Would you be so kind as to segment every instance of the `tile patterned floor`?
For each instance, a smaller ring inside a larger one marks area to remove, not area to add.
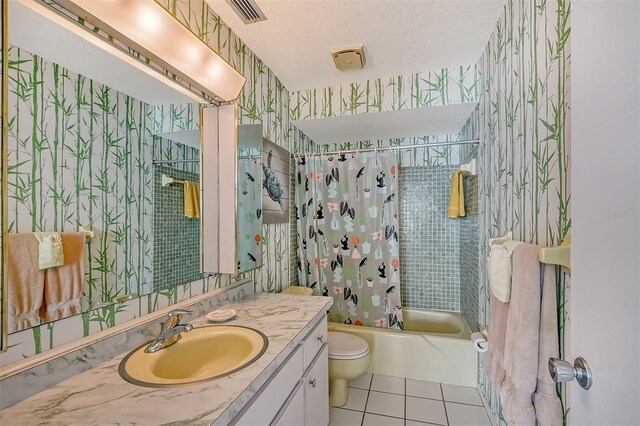
[[[490,421],[477,390],[473,388],[385,376],[365,374],[349,382],[349,399],[344,407],[330,409],[330,426],[420,426],[431,425],[454,426],[491,426]]]

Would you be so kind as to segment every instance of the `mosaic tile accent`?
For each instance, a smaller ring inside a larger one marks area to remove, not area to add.
[[[460,219],[459,251],[460,273],[460,309],[462,314],[470,328],[475,331],[480,329],[479,320],[479,254],[478,219],[478,176],[469,176],[464,179],[465,202],[466,216]]]
[[[184,217],[184,186],[179,184],[174,184],[164,188],[161,182],[162,174],[166,174],[178,180],[200,181],[198,174],[164,166],[154,166],[154,237],[153,276],[154,291],[166,290],[172,287],[201,279],[203,275],[200,271],[200,265],[198,253],[200,252],[200,220]]]
[[[400,168],[399,178],[400,230],[401,282],[401,295],[403,306],[413,308],[460,311],[460,221],[446,218],[450,189],[450,177],[458,166],[433,166]]]

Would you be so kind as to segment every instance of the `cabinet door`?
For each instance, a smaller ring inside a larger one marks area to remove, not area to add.
[[[276,420],[275,425],[280,426],[300,426],[304,424],[305,418],[304,391],[304,387],[300,384],[289,399],[288,404],[278,419]]]
[[[307,371],[304,377],[305,393],[305,425],[312,426],[327,426],[329,421],[329,397],[328,374],[328,346],[325,344],[315,361]]]
[[[281,409],[286,403],[297,384],[300,380],[302,370],[303,360],[302,351],[299,345],[285,362],[280,367],[245,406],[245,408],[235,417],[231,423],[232,425],[245,426],[268,425],[276,418]]]

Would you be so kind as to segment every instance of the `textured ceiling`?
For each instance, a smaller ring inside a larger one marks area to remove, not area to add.
[[[466,123],[477,104],[473,103],[460,104],[384,112],[369,113],[336,117],[294,121],[293,124],[310,138],[318,145],[349,142],[407,137],[417,137],[431,135],[443,135],[459,133],[462,128]]]
[[[344,83],[475,63],[480,57],[494,29],[505,0],[255,0],[267,17],[266,21],[245,25],[224,0],[206,0],[212,8],[233,30],[274,72],[290,91],[323,87]],[[340,72],[335,69],[329,50],[360,43],[364,44],[367,63],[364,69]]]

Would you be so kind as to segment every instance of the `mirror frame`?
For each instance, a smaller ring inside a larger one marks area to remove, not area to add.
[[[5,272],[6,258],[5,244],[8,227],[8,212],[7,208],[8,194],[8,151],[7,153],[8,125],[7,121],[8,113],[8,27],[7,22],[8,0],[1,0],[1,43],[2,53],[1,104],[1,114],[0,121],[1,125],[0,150],[2,156],[1,175],[1,186],[0,209],[1,213],[0,226],[2,226],[2,231],[0,243],[0,249],[2,252],[2,258],[0,264],[0,297],[1,301],[0,305],[0,352],[6,352],[8,348],[8,285]]]
[[[0,250],[2,250],[2,257],[0,265],[0,353],[8,351],[8,285],[5,267],[7,256],[5,243],[8,230],[8,144],[8,94],[9,78],[8,51],[9,47],[8,32],[8,15],[9,5],[8,0],[0,0],[1,25],[0,32],[2,36],[0,41],[2,48],[2,69],[0,98],[2,101],[0,123],[1,128],[0,141],[0,148],[2,159],[0,174],[1,178],[0,186],[1,190],[0,197],[0,223],[2,227],[0,242]],[[108,39],[104,28],[97,32],[93,31],[95,36],[100,38],[109,43],[117,49],[125,53],[133,60],[144,64],[165,77],[170,81],[181,86],[186,90],[199,97],[205,95],[180,81],[172,78],[166,74],[167,64],[163,61],[161,56],[153,56],[159,60],[149,62],[144,60],[144,55],[136,56],[137,49],[130,47],[136,45],[134,41],[123,38]],[[92,32],[82,24],[74,21],[70,15],[74,12],[61,6],[59,2],[54,0],[54,4],[61,8],[55,11],[87,31]],[[211,105],[216,107],[218,101],[201,98],[208,103],[199,102],[201,106]],[[222,59],[221,55],[211,49],[212,53]],[[232,72],[241,75],[238,71],[232,68]],[[198,40],[202,43],[206,46],[205,40]],[[244,80],[240,92],[246,79],[242,76]],[[59,8],[48,5],[54,9]]]
[[[238,166],[237,162],[238,152],[238,124],[242,113],[253,120],[258,120],[263,127],[263,120],[241,106],[236,102],[220,104],[215,110],[201,109],[201,137],[200,160],[201,198],[202,213],[200,225],[201,233],[201,272],[223,274],[237,276],[252,272],[264,266],[264,258],[261,258],[261,263],[252,268],[242,271],[238,271],[238,240],[237,236],[238,224]],[[227,226],[232,222],[228,215],[222,215],[221,205],[233,206],[233,226]],[[225,251],[226,247],[233,247],[233,255]],[[218,167],[205,167],[205,164],[216,164]],[[264,224],[261,218],[261,233]],[[210,204],[213,199],[217,200],[215,204]],[[265,136],[262,132],[261,144]],[[233,157],[233,161],[227,160]],[[213,206],[212,209],[205,206]]]

